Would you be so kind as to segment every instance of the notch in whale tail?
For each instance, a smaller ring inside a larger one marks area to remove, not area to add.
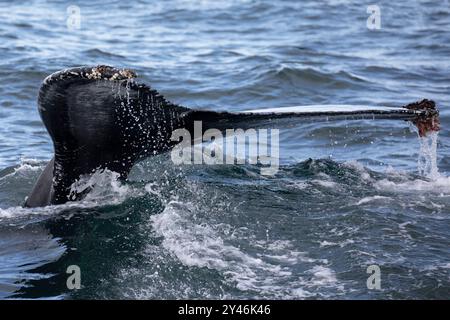
[[[137,74],[127,69],[119,69],[107,66],[95,67],[79,67],[62,70],[47,77],[40,88],[38,99],[38,109],[42,119],[52,139],[54,147],[54,157],[39,178],[25,205],[30,207],[64,203],[70,200],[79,200],[83,195],[71,191],[71,186],[81,175],[89,174],[98,169],[107,169],[119,173],[122,178],[126,178],[132,166],[142,158],[170,150],[177,142],[170,140],[173,130],[185,128],[192,132],[194,121],[202,121],[203,130],[215,128],[220,130],[297,124],[302,119],[361,119],[374,118],[410,120],[419,127],[419,132],[422,136],[428,131],[438,130],[437,111],[434,104],[427,100],[400,108],[356,106],[309,106],[254,110],[242,112],[219,112],[189,109],[169,102],[155,90],[134,80]]]

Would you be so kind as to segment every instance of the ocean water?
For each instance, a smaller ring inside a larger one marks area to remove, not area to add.
[[[380,30],[367,28],[367,3],[341,0],[317,1],[190,0],[106,2],[80,0],[75,3],[58,1],[0,1],[0,298],[103,299],[257,298],[270,299],[446,299],[450,298],[450,114],[447,107],[450,97],[450,4],[446,1],[376,2],[380,9]],[[174,103],[194,108],[232,111],[313,104],[358,104],[400,106],[424,98],[436,100],[441,116],[441,132],[421,141],[412,126],[405,122],[383,120],[306,122],[280,130],[280,169],[274,177],[262,176],[257,165],[196,165],[174,166],[167,154],[147,159],[134,167],[128,182],[120,183],[113,172],[98,173],[80,182],[95,187],[82,202],[29,209],[20,207],[53,153],[52,143],[37,113],[36,99],[41,81],[51,73],[71,66],[106,64],[135,69],[141,81],[150,84]],[[66,283],[68,266],[77,264],[81,271],[81,290],[68,290]],[[378,265],[381,272],[381,289],[367,289],[369,265]],[[71,25],[71,4],[80,9],[79,29]]]

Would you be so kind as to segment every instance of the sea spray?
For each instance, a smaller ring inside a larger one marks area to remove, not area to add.
[[[437,180],[440,176],[437,165],[437,146],[438,132],[434,131],[429,133],[423,137],[419,137],[420,147],[418,161],[418,170],[420,175],[427,177],[433,180]]]
[[[77,194],[87,194],[83,199],[83,202],[89,202],[106,204],[119,204],[131,197],[143,195],[141,191],[121,182],[119,174],[107,169],[100,169],[91,174],[83,175],[70,186],[70,199],[74,200]]]

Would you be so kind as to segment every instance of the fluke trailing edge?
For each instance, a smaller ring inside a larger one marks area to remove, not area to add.
[[[202,121],[202,129],[215,128],[221,130],[239,128],[243,129],[273,125],[277,119],[294,123],[303,118],[359,119],[370,118],[410,120],[418,126],[420,135],[439,129],[438,114],[433,101],[425,100],[399,108],[358,106],[303,106],[284,108],[253,110],[236,113],[195,110],[176,105],[165,100],[163,96],[148,86],[135,81],[136,73],[127,69],[118,69],[106,66],[78,67],[56,72],[45,79],[39,91],[38,104],[39,113],[52,139],[54,146],[54,157],[47,165],[26,201],[24,206],[33,207],[64,203],[70,200],[80,199],[83,194],[70,194],[71,186],[81,175],[89,174],[98,169],[107,169],[119,173],[122,178],[126,178],[133,165],[143,158],[170,150],[177,143],[170,139],[173,131],[182,127],[193,132],[194,121]]]

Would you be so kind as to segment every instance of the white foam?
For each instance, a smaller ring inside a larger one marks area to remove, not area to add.
[[[318,244],[320,244],[320,247],[335,246],[339,245],[337,244],[339,243],[331,242],[325,240],[323,241],[322,241]]]
[[[360,205],[375,201],[379,200],[383,200],[387,201],[392,200],[392,198],[383,196],[368,196],[370,197],[365,197],[360,200],[356,203],[356,205]]]
[[[70,186],[70,197],[73,198],[76,193],[81,193],[89,189],[90,190],[82,201],[86,203],[92,202],[97,204],[101,203],[114,204],[119,204],[131,196],[135,196],[141,193],[137,190],[133,189],[131,186],[121,183],[119,179],[120,175],[118,173],[107,170],[98,170],[92,174],[82,176]]]
[[[320,246],[321,247],[325,247],[338,246],[342,248],[349,244],[351,244],[355,243],[355,241],[351,239],[346,239],[340,243],[325,241],[327,240],[321,241],[319,242]]]
[[[5,176],[1,177],[0,176],[0,181],[1,181],[10,177],[13,177],[18,175],[22,176],[26,176],[31,172],[37,172],[42,170],[45,166],[45,164],[43,164],[37,160],[33,159],[30,159],[22,158],[20,163],[18,167],[14,168],[12,173],[6,174]]]
[[[67,208],[69,206],[62,205],[60,206],[50,206],[34,208],[26,208],[19,206],[14,207],[10,207],[6,209],[0,209],[0,219],[5,219],[17,217],[22,217],[34,215],[50,215],[61,211],[62,210],[63,206]],[[54,209],[60,208],[61,210],[56,210]]]
[[[337,282],[336,274],[333,270],[329,268],[324,266],[318,265],[319,266],[314,266],[309,272],[313,274],[313,279],[308,286],[323,286],[333,284]]]
[[[306,253],[294,250],[290,241],[282,240],[267,240],[252,241],[252,245],[259,253],[251,253],[233,245],[217,232],[213,226],[206,223],[196,224],[192,217],[196,213],[193,205],[184,202],[170,201],[162,213],[152,216],[151,221],[156,234],[163,237],[162,246],[177,258],[184,265],[192,267],[203,267],[216,270],[223,274],[226,280],[240,290],[257,292],[261,297],[292,298],[300,298],[309,296],[313,294],[301,288],[309,280],[300,278],[292,272],[291,265],[302,264],[311,264],[313,272],[313,281],[308,287],[317,287],[325,283],[330,285],[336,281],[331,269],[315,267],[328,263],[328,261],[309,258]],[[293,283],[297,288],[288,287],[285,283]]]
[[[419,173],[424,177],[414,177],[411,173],[388,166],[385,171],[388,178],[377,180],[371,177],[368,170],[361,164],[356,161],[345,162],[344,165],[350,168],[357,170],[362,180],[371,184],[377,190],[385,192],[387,191],[395,193],[408,193],[412,192],[421,193],[425,192],[437,194],[441,196],[450,196],[450,178],[439,173],[436,160],[437,154],[436,145],[437,137],[437,133],[431,133],[427,138],[421,138],[421,148],[419,158],[422,158],[419,162]],[[392,198],[379,195],[375,195],[360,199],[356,205],[359,205],[379,200],[392,200]]]
[[[19,217],[23,217],[35,215],[54,215],[71,208],[93,208],[102,205],[116,205],[121,203],[127,199],[134,196],[140,196],[142,192],[127,185],[123,184],[117,179],[119,175],[108,170],[101,170],[87,176],[82,177],[71,186],[71,192],[81,192],[89,188],[93,189],[81,201],[69,202],[59,205],[51,205],[43,207],[27,208],[18,206],[5,209],[0,209],[0,219],[5,219]]]
[[[427,180],[417,179],[411,180],[409,179],[404,181],[398,182],[391,181],[387,179],[383,179],[374,183],[374,187],[379,190],[384,191],[390,191],[395,193],[414,192],[422,193],[423,192],[435,193],[444,196],[450,196],[450,177],[444,177],[442,176],[434,180]]]
[[[320,180],[312,180],[312,182],[317,184],[323,187],[329,188],[332,189],[337,189],[339,187],[337,183],[332,181]]]
[[[345,166],[352,169],[357,171],[359,174],[361,179],[368,182],[372,181],[372,179],[366,168],[360,163],[355,160],[351,160],[353,161],[348,161],[344,163],[344,167]]]

